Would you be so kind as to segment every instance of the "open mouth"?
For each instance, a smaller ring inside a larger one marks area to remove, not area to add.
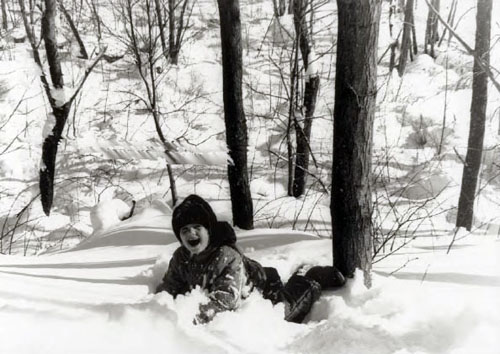
[[[188,244],[193,247],[198,246],[196,245],[200,244],[201,240],[198,238],[196,239],[192,239],[187,241]]]

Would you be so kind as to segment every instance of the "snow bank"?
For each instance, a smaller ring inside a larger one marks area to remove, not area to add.
[[[391,257],[376,265],[372,289],[366,289],[359,275],[340,290],[324,292],[304,324],[293,324],[283,320],[284,308],[282,304],[274,306],[255,292],[236,311],[218,314],[210,324],[195,326],[192,321],[200,303],[207,301],[206,294],[199,289],[173,299],[168,293],[152,294],[152,290],[159,282],[178,243],[161,246],[153,244],[118,244],[120,231],[113,232],[116,247],[100,247],[99,239],[90,239],[85,249],[34,258],[0,256],[0,301],[1,353],[138,353],[293,353],[434,354],[497,353],[499,341],[496,335],[500,327],[498,290],[500,286],[499,266],[500,243],[491,241],[481,246],[474,246],[478,239],[460,240],[449,255],[439,251],[441,247],[428,239],[420,242],[419,247],[406,249],[405,253]],[[331,259],[331,240],[308,239],[290,231],[290,235],[266,233],[264,229],[242,233],[240,240],[249,256],[266,265],[277,267],[284,280],[300,265],[308,261],[317,264],[328,264]],[[135,229],[135,239],[148,240],[148,231]],[[127,238],[130,230],[124,229],[122,237]],[[157,257],[149,258],[156,251]],[[386,275],[396,270],[393,276]]]

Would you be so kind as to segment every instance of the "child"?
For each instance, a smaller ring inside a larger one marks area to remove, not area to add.
[[[265,298],[275,303],[285,302],[285,320],[301,323],[321,293],[321,285],[310,277],[294,274],[284,287],[275,268],[263,267],[257,262],[243,255],[236,245],[236,236],[231,226],[226,222],[219,222],[210,205],[198,195],[190,195],[179,205],[174,210],[172,218],[172,228],[181,245],[174,253],[162,282],[155,292],[166,291],[175,297],[180,294],[184,294],[199,286],[208,292],[209,303],[200,305],[200,310],[195,319],[195,323],[207,323],[219,312],[236,309],[255,287],[260,290]],[[345,280],[339,272],[333,282],[335,286],[343,285]],[[313,274],[312,270],[325,270],[314,267],[309,273]]]

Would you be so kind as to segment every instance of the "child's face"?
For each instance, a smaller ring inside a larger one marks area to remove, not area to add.
[[[209,243],[209,234],[207,229],[203,225],[197,224],[190,224],[183,226],[180,230],[180,235],[181,241],[184,247],[192,254],[198,254],[204,251],[207,247]]]

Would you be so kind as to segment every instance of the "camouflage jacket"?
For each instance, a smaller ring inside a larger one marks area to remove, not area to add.
[[[253,287],[265,283],[265,275],[260,264],[245,257],[238,250],[231,246],[224,245],[220,247],[209,249],[197,255],[191,255],[188,250],[180,246],[174,253],[162,283],[157,289],[157,292],[165,290],[175,297],[180,294],[184,294],[199,286],[207,291],[210,301],[206,304],[200,306],[200,313],[197,317],[197,322],[204,323],[210,321],[218,312],[237,309],[241,299],[246,297]],[[245,265],[247,263],[256,268],[248,272]]]

